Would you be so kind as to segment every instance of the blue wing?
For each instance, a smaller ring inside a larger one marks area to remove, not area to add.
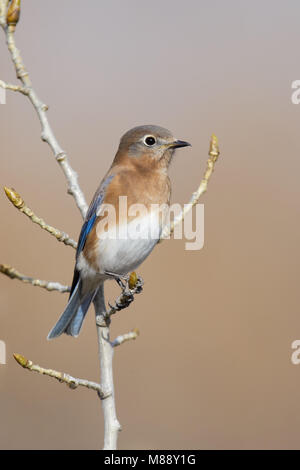
[[[84,248],[88,234],[90,233],[95,223],[97,216],[97,212],[104,199],[106,189],[109,184],[113,178],[114,175],[111,175],[103,180],[92,201],[87,212],[85,220],[81,230],[78,242],[76,254],[76,260]],[[71,296],[79,280],[79,272],[75,265],[73,280],[70,295]]]
[[[96,219],[96,208],[91,215],[84,223],[81,230],[78,243],[77,250],[77,257],[79,254],[84,248],[86,241],[88,235],[92,229]],[[103,197],[101,199],[100,197],[96,199],[98,199],[99,205],[101,204]]]
[[[113,175],[108,176],[101,184],[92,201],[90,205],[83,225],[81,230],[78,243],[76,257],[77,257],[84,248],[88,234],[90,233],[93,227],[96,220],[98,210],[102,203],[105,196],[105,192],[106,188],[113,178]]]

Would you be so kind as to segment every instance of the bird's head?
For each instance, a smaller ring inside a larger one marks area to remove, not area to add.
[[[164,167],[168,166],[176,149],[182,147],[191,146],[188,142],[176,139],[169,130],[155,125],[145,125],[136,127],[125,133],[121,139],[117,155],[118,159],[125,157],[135,160],[139,160],[152,166],[152,164]]]

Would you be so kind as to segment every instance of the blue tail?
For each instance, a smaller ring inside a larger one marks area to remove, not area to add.
[[[82,326],[83,321],[90,305],[97,291],[95,291],[85,294],[84,297],[81,294],[81,280],[78,281],[73,290],[66,308],[56,324],[52,329],[48,335],[48,339],[52,339],[57,337],[64,333],[73,336],[78,336]]]

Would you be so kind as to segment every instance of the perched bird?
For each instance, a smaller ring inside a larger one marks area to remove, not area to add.
[[[48,335],[49,340],[64,333],[74,336],[78,336],[86,313],[100,286],[108,279],[118,279],[136,269],[150,253],[159,240],[166,218],[166,210],[159,211],[159,207],[169,207],[171,186],[167,171],[176,148],[190,146],[188,142],[175,139],[167,129],[152,124],[133,128],[121,138],[118,150],[111,166],[96,192],[87,212],[79,237],[74,274],[69,301],[64,312]],[[115,216],[105,225],[105,210],[109,207],[115,209]],[[120,210],[125,196],[127,204],[126,210]]]

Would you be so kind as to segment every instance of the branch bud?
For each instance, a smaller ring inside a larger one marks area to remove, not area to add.
[[[16,208],[20,209],[25,205],[24,201],[20,195],[12,188],[10,188],[4,187],[4,192],[5,190],[6,195]]]
[[[136,335],[137,336],[141,335],[140,334],[140,332],[138,328],[135,328],[131,330],[133,334],[134,332]]]
[[[26,368],[28,364],[28,360],[23,356],[21,354],[15,353],[13,355],[16,361],[24,368]]]
[[[7,25],[15,28],[17,23],[18,23],[20,16],[20,8],[21,0],[12,0],[10,4],[7,12],[6,21]]]
[[[218,156],[219,156],[220,152],[219,153],[218,138],[217,139],[216,135],[212,134],[210,142],[209,153],[209,155],[215,160],[213,161],[217,160]]]
[[[128,283],[129,287],[129,289],[134,289],[136,285],[138,278],[136,272],[131,272]]]

